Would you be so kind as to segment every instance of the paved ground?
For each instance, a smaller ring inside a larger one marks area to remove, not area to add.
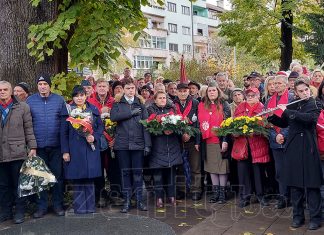
[[[324,235],[324,227],[314,232],[307,231],[307,224],[301,228],[297,229],[293,229],[289,227],[291,220],[291,208],[284,210],[276,210],[273,205],[269,207],[261,208],[257,204],[253,204],[250,208],[242,209],[236,207],[236,200],[231,200],[226,205],[211,204],[203,200],[194,204],[190,199],[179,201],[177,208],[168,204],[164,209],[156,209],[153,202],[150,200],[148,212],[139,212],[135,209],[131,211],[130,215],[124,215],[119,213],[119,207],[111,207],[98,210],[95,215],[81,216],[76,216],[71,213],[67,213],[65,217],[58,218],[51,214],[49,214],[42,219],[36,220],[29,218],[21,225],[14,225],[10,222],[0,223],[0,234],[22,234],[35,235],[46,234],[50,235],[55,234],[118,234],[127,235],[144,234],[165,235],[172,234],[195,235],[199,234],[204,235],[213,234],[238,235],[265,234],[270,235],[274,234],[278,235],[295,234]]]

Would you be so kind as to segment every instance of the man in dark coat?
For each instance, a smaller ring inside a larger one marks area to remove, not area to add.
[[[284,170],[282,173],[282,179],[285,184],[291,188],[291,198],[293,209],[293,218],[292,227],[297,228],[303,225],[305,220],[304,213],[304,196],[306,187],[307,198],[310,217],[309,230],[317,230],[321,225],[321,204],[320,187],[323,182],[321,166],[316,137],[316,126],[318,117],[322,108],[321,103],[312,98],[309,85],[306,81],[300,79],[295,82],[295,94],[301,99],[305,99],[295,104],[290,105],[286,108],[287,104],[279,104],[278,106],[283,112],[281,118],[275,115],[269,117],[269,121],[281,128],[285,128],[289,126],[289,131],[285,151],[285,159],[283,163]]]
[[[143,177],[142,173],[144,156],[149,154],[151,147],[151,142],[150,135],[139,121],[147,118],[148,114],[144,104],[145,101],[141,97],[135,96],[136,87],[132,80],[125,79],[123,82],[124,95],[115,97],[115,102],[111,111],[110,116],[111,120],[117,123],[114,147],[115,152],[118,159],[122,174],[122,188],[125,201],[124,205],[121,211],[123,213],[127,213],[130,209],[130,201],[132,192],[131,173],[133,177],[134,192],[136,193],[137,205],[138,209],[143,211],[147,210],[142,201],[142,193]]]
[[[192,195],[192,200],[196,201],[201,199],[202,186],[201,185],[201,157],[199,152],[200,140],[200,135],[192,136],[187,135],[189,134],[183,134],[182,138],[184,145],[184,149],[188,151],[189,155],[189,160],[191,172],[191,186],[190,190]],[[181,83],[177,87],[178,92],[176,93],[178,94],[174,101],[176,109],[177,114],[183,115],[183,116],[187,117],[192,126],[199,129],[198,118],[198,108],[199,102],[191,96],[189,94],[189,87],[187,84]]]

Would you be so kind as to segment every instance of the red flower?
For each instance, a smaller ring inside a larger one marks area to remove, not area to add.
[[[152,114],[148,117],[147,122],[149,122],[155,119],[157,115],[156,114]]]

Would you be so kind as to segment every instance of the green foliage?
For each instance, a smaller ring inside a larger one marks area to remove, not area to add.
[[[71,95],[71,91],[72,91],[74,86],[80,84],[83,78],[78,75],[74,72],[69,73],[65,74],[64,72],[57,74],[52,78],[52,82],[51,91],[55,93],[63,96],[66,101],[70,100],[72,99]]]
[[[232,0],[233,10],[224,13],[219,16],[222,21],[220,28],[220,35],[228,38],[229,45],[242,48],[249,54],[258,58],[261,64],[278,63],[280,58],[280,46],[282,46],[281,38],[280,23],[284,19],[283,12],[290,11],[294,14],[294,25],[290,25],[293,27],[293,38],[294,52],[293,57],[302,61],[308,59],[307,53],[305,52],[298,34],[295,32],[302,27],[308,27],[305,24],[304,17],[305,13],[314,11],[314,0],[299,1],[297,0],[277,1],[267,0]],[[280,3],[285,2],[284,5]]]
[[[121,39],[125,36],[126,30],[133,34],[135,40],[140,36],[140,32],[146,27],[147,23],[146,19],[141,11],[141,5],[148,5],[148,0],[137,1],[131,0],[107,0],[103,1],[93,0],[80,0],[76,1],[70,0],[63,0],[59,6],[60,12],[55,20],[36,25],[30,25],[29,42],[27,46],[30,51],[30,55],[35,57],[38,62],[44,60],[46,56],[51,56],[56,49],[60,49],[63,45],[67,45],[70,57],[70,67],[80,67],[89,66],[93,69],[101,68],[105,74],[109,70],[111,62],[118,58],[123,50]],[[41,0],[31,0],[32,6],[39,6]],[[162,3],[160,0],[157,2]]]

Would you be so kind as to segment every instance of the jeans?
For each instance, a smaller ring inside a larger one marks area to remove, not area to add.
[[[1,210],[0,208],[1,213],[8,214],[12,214],[12,209],[14,202],[16,206],[16,213],[24,213],[25,207],[26,197],[19,198],[17,192],[18,187],[19,173],[23,160],[15,160],[17,161],[6,162],[0,163],[0,204]]]
[[[37,151],[37,155],[43,159],[53,174],[55,175],[57,182],[51,189],[52,193],[52,200],[53,208],[58,209],[58,208],[62,208],[63,204],[63,181],[62,156],[61,152],[60,147],[48,147],[44,148],[38,148]],[[37,200],[37,204],[38,210],[40,210],[47,211],[48,205],[48,191],[41,191],[40,196]]]
[[[124,199],[130,201],[132,193],[132,188],[136,194],[136,199],[138,202],[142,201],[143,181],[143,162],[144,154],[143,150],[115,150],[118,159],[121,171],[121,179],[123,195]]]

